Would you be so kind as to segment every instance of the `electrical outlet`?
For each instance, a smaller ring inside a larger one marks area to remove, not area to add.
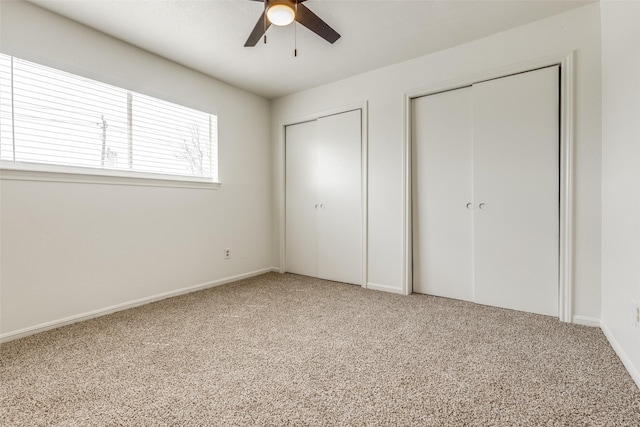
[[[226,259],[230,259],[231,257],[231,255],[230,248],[225,248],[224,253],[224,258]]]

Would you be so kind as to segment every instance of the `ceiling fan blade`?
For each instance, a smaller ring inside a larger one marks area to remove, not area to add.
[[[270,26],[271,24],[268,19],[266,19],[264,11],[260,17],[255,26],[244,45],[246,47],[251,47],[255,46],[262,36]]]
[[[340,38],[341,36],[333,29],[304,5],[298,2],[295,20],[306,27],[332,44]]]

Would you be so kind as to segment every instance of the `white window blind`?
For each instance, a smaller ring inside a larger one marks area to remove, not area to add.
[[[188,177],[217,181],[217,116],[210,114],[6,55],[0,53],[0,165],[54,165],[66,172],[71,168],[86,168]]]

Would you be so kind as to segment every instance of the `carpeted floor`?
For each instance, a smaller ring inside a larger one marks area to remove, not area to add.
[[[405,297],[307,277],[273,273],[155,303],[3,344],[0,349],[0,426],[207,426],[240,425],[279,426],[291,425],[402,426],[640,426],[640,392],[599,329],[561,323],[552,318],[422,295]]]

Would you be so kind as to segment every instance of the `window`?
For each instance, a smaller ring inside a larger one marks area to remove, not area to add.
[[[6,55],[0,53],[0,166],[7,168],[17,167],[33,169],[46,165],[48,170],[67,172],[101,171],[109,175],[137,176],[213,182],[217,181],[217,117],[213,115]]]

